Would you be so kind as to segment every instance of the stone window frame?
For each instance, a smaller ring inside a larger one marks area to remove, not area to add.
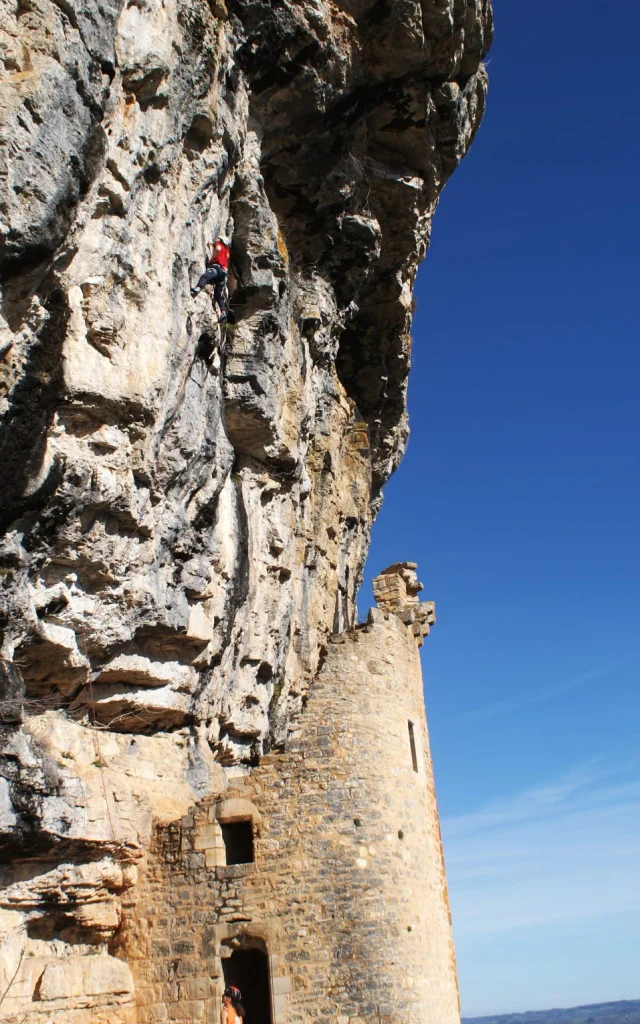
[[[249,799],[235,797],[219,800],[209,810],[206,823],[199,828],[194,838],[194,850],[204,852],[206,868],[215,869],[217,878],[240,877],[256,870],[257,851],[255,840],[259,837],[261,817],[257,808]],[[228,866],[226,859],[226,849],[220,825],[251,821],[254,844],[254,861]]]

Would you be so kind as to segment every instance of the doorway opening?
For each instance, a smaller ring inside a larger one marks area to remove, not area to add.
[[[231,956],[222,960],[225,987],[232,986],[239,988],[242,994],[241,1002],[245,1009],[247,1024],[271,1024],[271,997],[268,959],[266,954],[259,949],[235,949]]]

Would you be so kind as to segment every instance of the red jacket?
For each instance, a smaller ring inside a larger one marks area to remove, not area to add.
[[[207,264],[209,266],[219,265],[223,270],[228,270],[230,255],[230,249],[219,240],[218,239],[213,247],[213,252],[210,257]]]

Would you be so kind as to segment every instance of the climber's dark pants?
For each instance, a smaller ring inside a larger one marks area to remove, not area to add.
[[[224,295],[225,285],[227,274],[219,265],[213,265],[204,272],[198,281],[196,287],[201,290],[205,285],[214,282],[214,300],[218,305],[222,313],[226,313],[225,299]]]

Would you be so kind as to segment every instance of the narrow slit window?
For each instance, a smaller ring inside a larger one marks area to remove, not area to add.
[[[225,848],[226,860],[226,865],[234,865],[250,863],[254,862],[253,830],[251,820],[220,823],[221,830]]]
[[[414,724],[410,721],[408,721],[409,742],[410,746],[413,770],[417,773],[419,769],[418,764],[416,745],[414,728]]]

